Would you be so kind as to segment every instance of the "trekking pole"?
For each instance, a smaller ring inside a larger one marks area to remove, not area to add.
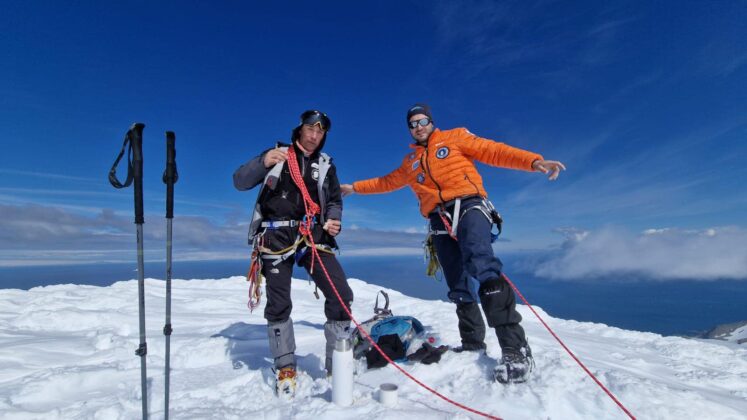
[[[167,227],[166,260],[167,264],[166,271],[166,305],[165,324],[163,331],[165,338],[165,403],[164,411],[165,415],[165,420],[169,419],[169,397],[170,375],[170,337],[172,332],[171,317],[171,290],[172,268],[172,238],[173,204],[174,185],[178,179],[178,174],[175,159],[175,133],[167,130],[166,135],[166,168],[163,175],[163,181],[166,185],[166,215]]]
[[[109,181],[117,189],[128,187],[134,180],[134,198],[135,220],[137,231],[138,284],[139,308],[139,328],[140,342],[135,354],[141,358],[141,380],[142,414],[144,420],[148,418],[147,405],[147,388],[146,361],[147,347],[145,334],[144,277],[143,232],[142,226],[144,222],[143,209],[143,193],[142,182],[143,168],[142,145],[142,132],[145,124],[139,123],[134,123],[127,132],[122,148],[109,173]],[[128,168],[127,179],[123,185],[116,177],[116,168],[124,153],[127,148]]]

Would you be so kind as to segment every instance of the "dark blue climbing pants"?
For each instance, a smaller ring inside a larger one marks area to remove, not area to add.
[[[456,240],[447,234],[434,235],[434,244],[439,262],[443,270],[449,290],[448,295],[449,299],[456,304],[463,344],[478,344],[484,340],[484,323],[478,309],[474,308],[476,300],[469,288],[470,276],[479,282],[478,296],[489,326],[495,328],[502,349],[520,349],[526,345],[524,330],[519,324],[522,318],[515,308],[515,294],[501,274],[502,263],[495,255],[492,247],[491,232],[492,223],[482,211],[475,207],[480,205],[482,201],[481,197],[464,198],[461,203],[461,216],[458,222]],[[447,230],[439,214],[437,210],[429,215],[431,230]],[[453,210],[453,203],[444,209],[450,214]]]

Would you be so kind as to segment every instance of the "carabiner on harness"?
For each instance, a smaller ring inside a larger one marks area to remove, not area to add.
[[[465,213],[471,210],[478,210],[486,217],[489,222],[497,227],[497,233],[493,233],[491,228],[491,243],[495,242],[498,238],[502,231],[502,226],[503,220],[501,216],[490,201],[486,198],[482,198],[479,204],[473,205],[467,208],[462,211],[461,206],[461,198],[454,199],[454,209],[451,215],[442,204],[438,209],[438,213],[444,226],[444,230],[431,229],[429,234],[434,235],[449,234],[455,240],[457,240],[457,228],[459,221]]]
[[[303,216],[299,228],[299,232],[303,235],[307,234],[311,236],[313,227],[316,222],[316,216],[309,218],[309,214]]]
[[[488,199],[484,198],[483,201],[483,205],[487,211],[486,217],[495,225],[497,229],[497,233],[493,233],[491,229],[491,242],[496,242],[502,231],[502,226],[503,220],[499,212],[495,208],[493,204]]]

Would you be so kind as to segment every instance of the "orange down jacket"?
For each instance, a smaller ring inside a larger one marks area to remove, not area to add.
[[[419,200],[421,214],[426,217],[440,204],[461,197],[477,195],[487,197],[481,177],[474,164],[475,160],[494,166],[531,171],[533,160],[544,159],[541,155],[476,136],[464,128],[441,131],[435,128],[426,147],[416,144],[410,146],[414,151],[405,156],[400,167],[385,176],[355,182],[353,186],[356,192],[362,194],[384,193],[397,190],[407,185],[411,188]]]

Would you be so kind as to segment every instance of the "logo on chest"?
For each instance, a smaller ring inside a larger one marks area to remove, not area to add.
[[[436,152],[436,156],[438,159],[442,159],[446,158],[449,154],[449,148],[444,146],[444,147],[439,148]]]
[[[311,175],[312,179],[316,181],[319,179],[319,167],[318,163],[312,163],[311,166],[312,170]]]

